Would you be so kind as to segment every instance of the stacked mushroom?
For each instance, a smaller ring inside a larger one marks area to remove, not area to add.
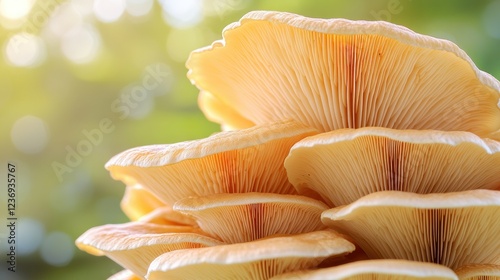
[[[106,166],[113,178],[124,182],[128,186],[121,207],[133,222],[121,225],[107,225],[90,229],[77,240],[77,247],[96,255],[106,255],[127,269],[111,279],[330,279],[499,279],[500,269],[500,143],[495,140],[500,134],[500,82],[478,69],[467,55],[451,42],[417,34],[403,27],[384,22],[313,19],[287,13],[269,12],[251,12],[224,30],[224,39],[192,53],[187,63],[190,79],[200,89],[199,106],[208,118],[221,124],[224,131],[204,139],[174,144],[139,147],[123,152],[109,161]]]

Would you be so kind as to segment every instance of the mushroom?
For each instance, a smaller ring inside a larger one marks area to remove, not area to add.
[[[175,211],[169,206],[164,206],[157,208],[152,211],[146,215],[141,217],[139,221],[147,223],[152,223],[166,225],[177,225],[196,226],[197,222],[190,217],[179,212]]]
[[[469,264],[471,265],[466,265],[459,268],[454,271],[458,276],[460,280],[496,280],[500,279],[500,264]]]
[[[483,136],[500,129],[500,111],[499,106],[500,82],[490,75],[479,70],[468,56],[452,42],[418,34],[404,27],[386,22],[353,21],[342,19],[313,19],[289,13],[257,11],[246,14],[241,20],[226,27],[223,32],[223,39],[191,53],[186,65],[189,69],[188,77],[202,92],[210,92],[219,104],[206,116],[224,115],[224,111],[234,112],[250,122],[260,124],[286,119],[293,119],[322,131],[328,131],[343,128],[357,128],[371,126],[389,127],[397,129],[427,129],[457,131],[469,131]],[[223,124],[231,124],[231,118],[214,119]]]
[[[223,243],[203,234],[199,229],[187,226],[168,226],[139,222],[132,222],[123,224],[101,226],[90,229],[83,234],[75,241],[78,248],[88,253],[99,256],[105,255],[123,267],[129,270],[135,275],[144,276],[151,262],[157,257],[166,252],[181,249],[221,245]]]
[[[254,123],[244,118],[238,113],[233,109],[222,102],[210,93],[205,91],[201,91],[198,97],[198,103],[200,110],[204,113],[208,120],[218,123],[222,123],[222,130],[226,131],[233,130],[242,129],[251,127],[255,125]]]
[[[129,270],[123,270],[117,273],[116,273],[108,278],[107,280],[142,280],[143,278],[136,275],[132,272]]]
[[[160,201],[157,197],[137,184],[126,187],[125,192],[120,204],[122,210],[130,220],[134,221],[138,220],[142,217],[154,210],[160,207],[164,207],[164,203]]]
[[[356,249],[353,244],[349,242],[333,231],[326,230],[282,237],[272,237],[249,242],[194,249],[180,250],[174,251],[161,255],[151,263],[146,278],[150,280],[161,279],[202,279],[206,280],[215,279],[227,279],[252,280],[267,279],[275,275],[291,271],[312,268],[319,264],[324,259],[330,256],[346,254]]]
[[[414,280],[421,280],[425,279],[434,280],[458,280],[457,275],[450,269],[444,266],[436,264],[403,260],[395,260],[389,259],[387,260],[367,260],[349,263],[333,267],[316,270],[310,270],[287,273],[273,277],[271,280],[323,280],[327,279],[346,280],[393,280],[397,279]]]
[[[112,158],[106,165],[114,179],[126,181],[133,180],[155,195],[166,204],[173,205],[176,201],[189,196],[200,196],[223,193],[262,192],[292,194],[296,192],[293,186],[289,183],[283,166],[283,162],[293,144],[305,137],[315,134],[316,130],[292,121],[283,121],[276,123],[258,126],[243,130],[218,133],[204,139],[164,145],[157,145],[134,148],[121,153]]]
[[[403,259],[442,264],[454,269],[468,263],[490,263],[499,257],[500,251],[500,241],[498,234],[500,230],[500,220],[497,216],[500,212],[500,192],[491,190],[474,190],[461,192],[438,194],[419,194],[395,191],[383,191],[370,194],[359,199],[351,204],[330,209],[322,213],[322,221],[329,227],[351,236],[370,258]]]
[[[394,190],[418,193],[437,193],[454,192],[481,188],[492,189],[500,187],[500,143],[489,139],[482,139],[470,132],[453,132],[422,130],[397,130],[386,128],[345,129],[328,132],[305,138],[294,145],[285,161],[285,166],[289,180],[301,194],[316,192],[332,207],[348,204],[372,192],[388,190]]]
[[[237,243],[246,242],[277,234],[296,234],[320,230],[325,228],[320,219],[322,212],[329,209],[324,203],[304,196],[266,193],[244,193],[240,194],[219,194],[202,197],[191,197],[180,200],[173,206],[174,210],[191,216],[197,220],[198,224],[203,231],[227,243]]]

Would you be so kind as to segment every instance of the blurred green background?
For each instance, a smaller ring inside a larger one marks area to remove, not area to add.
[[[452,40],[468,53],[480,69],[500,78],[500,0],[482,1],[379,0],[373,1],[232,0],[0,0],[0,73],[1,218],[6,223],[7,210],[6,170],[8,161],[17,164],[17,244],[17,273],[9,272],[5,263],[7,228],[1,225],[1,260],[0,279],[105,279],[122,268],[103,257],[90,256],[76,249],[73,241],[88,228],[107,223],[120,223],[128,221],[118,206],[124,190],[123,184],[112,180],[103,166],[108,159],[123,150],[140,145],[175,142],[205,137],[219,130],[219,126],[204,119],[196,104],[197,90],[186,78],[185,62],[190,51],[220,39],[222,28],[252,10],[276,10],[292,12],[314,17],[375,20],[380,19],[407,26],[417,32]]]

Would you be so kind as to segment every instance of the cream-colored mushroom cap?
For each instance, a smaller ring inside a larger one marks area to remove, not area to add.
[[[151,223],[165,225],[191,226],[197,226],[197,222],[189,216],[181,213],[177,211],[173,210],[171,206],[162,206],[164,207],[157,208],[152,211],[146,215],[141,217],[138,221],[147,223]]]
[[[435,193],[454,192],[481,188],[492,189],[500,187],[500,143],[489,139],[483,139],[469,132],[454,132],[423,130],[398,130],[386,128],[345,129],[328,132],[305,138],[294,145],[285,161],[285,167],[290,181],[297,189],[299,193],[307,193],[311,190],[321,195],[331,207],[348,204],[372,192],[391,190],[419,193]]]
[[[403,259],[442,264],[454,269],[468,263],[490,263],[498,257],[500,250],[500,241],[498,233],[500,232],[500,192],[491,190],[475,190],[462,192],[438,194],[421,194],[393,191],[386,191],[373,193],[363,197],[349,205],[337,207],[323,212],[322,221],[328,226],[352,237],[355,242],[363,249],[370,258]]]
[[[203,231],[227,243],[235,243],[246,242],[277,234],[295,234],[315,231],[325,228],[320,219],[322,212],[329,209],[324,203],[304,196],[266,193],[244,193],[240,194],[219,194],[202,197],[191,197],[180,200],[173,206],[174,210],[191,216],[198,221],[198,224]]]
[[[194,249],[173,251],[162,255],[153,261],[148,271],[147,279],[151,280],[160,279],[202,279],[206,280],[215,279],[227,279],[252,280],[267,279],[275,275],[291,271],[312,268],[329,256],[346,254],[354,250],[355,246],[333,231],[318,231],[308,233],[283,237],[267,238],[249,242]]]
[[[458,276],[460,280],[500,280],[500,264],[469,264],[471,265],[466,265],[459,268],[454,271]]]
[[[258,126],[243,130],[218,133],[204,139],[164,145],[157,145],[134,148],[121,153],[112,158],[106,165],[113,178],[126,182],[135,181],[167,204],[172,205],[178,200],[190,196],[200,196],[223,193],[263,192],[292,194],[296,192],[293,186],[289,183],[283,166],[283,162],[293,144],[305,137],[315,134],[316,130],[292,121],[284,121],[276,123]]]
[[[150,192],[145,189],[139,185],[136,184],[131,186],[127,186],[126,188],[120,204],[122,210],[127,216],[130,220],[135,221],[137,220],[158,208],[166,205]]]
[[[143,278],[134,274],[134,273],[129,270],[123,270],[117,273],[116,273],[108,278],[106,279],[109,280],[142,280]]]
[[[246,14],[241,20],[226,27],[223,32],[223,40],[217,41],[210,46],[192,52],[186,64],[189,70],[188,77],[200,90],[210,92],[220,105],[226,104],[228,109],[218,108],[219,114],[212,112],[207,116],[222,115],[225,110],[234,112],[252,123],[261,124],[284,119],[293,119],[323,131],[328,131],[343,128],[357,128],[370,126],[387,127],[398,129],[428,129],[454,131],[469,131],[483,136],[500,129],[500,113],[499,104],[500,82],[488,74],[479,70],[465,53],[452,42],[418,34],[404,27],[381,21],[353,21],[342,19],[313,19],[289,13],[258,11]],[[230,124],[231,120],[223,118],[221,124]]]
[[[151,262],[157,257],[164,253],[175,250],[220,245],[224,243],[202,234],[202,232],[196,228],[185,226],[168,226],[138,222],[131,222],[123,224],[98,226],[88,230],[75,241],[78,248],[88,253],[96,255],[105,255],[123,267],[129,270],[136,275],[142,276],[146,275],[147,270]]]
[[[198,105],[201,110],[207,118],[209,120],[218,123],[222,123],[222,130],[226,131],[252,127],[256,124],[244,118],[232,108],[228,106],[215,97],[211,93],[207,92],[201,91],[198,97]]]
[[[434,280],[458,280],[458,278],[452,270],[444,266],[436,264],[403,260],[397,260],[389,259],[387,260],[369,260],[354,262],[334,267],[326,268],[315,270],[292,272],[273,277],[272,280],[325,280],[329,279],[344,280],[394,280],[398,279],[405,280],[421,280],[425,279]]]

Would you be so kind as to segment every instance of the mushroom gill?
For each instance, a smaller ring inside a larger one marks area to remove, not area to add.
[[[321,213],[329,208],[324,203],[304,196],[267,193],[244,193],[240,194],[219,194],[202,197],[191,197],[180,200],[173,206],[175,210],[193,217],[203,231],[227,243],[237,243],[246,242],[278,234],[299,234],[324,229],[325,227],[321,222]]]
[[[158,208],[165,206],[165,204],[158,199],[155,195],[140,186],[140,185],[136,184],[134,185],[126,187],[125,192],[120,203],[121,208],[122,210],[130,220],[135,221],[137,220]]]
[[[460,280],[500,280],[500,263],[498,264],[471,264],[463,266],[455,270],[455,272],[458,276]]]
[[[272,237],[249,242],[194,249],[173,251],[160,256],[152,262],[146,278],[150,280],[167,279],[173,280],[180,279],[196,279],[213,280],[226,279],[253,280],[267,279],[276,275],[291,271],[311,268],[316,266],[324,259],[331,256],[347,254],[355,249],[354,245],[333,231],[317,231],[303,234],[280,237]]]
[[[351,203],[365,195],[378,191],[393,190],[418,193],[437,193],[454,192],[481,188],[492,189],[500,187],[500,143],[489,139],[483,139],[469,132],[455,132],[424,130],[400,130],[368,127],[357,129],[344,129],[323,133],[305,138],[294,145],[285,161],[285,167],[290,181],[297,189],[299,193],[307,194],[311,190],[321,195],[326,202],[332,207]]]
[[[418,34],[404,27],[385,22],[353,21],[342,19],[313,19],[289,13],[257,11],[246,14],[241,20],[226,27],[223,32],[223,40],[215,42],[210,46],[192,52],[186,64],[189,69],[188,78],[202,91],[210,92],[220,105],[227,104],[214,109],[221,113],[212,112],[206,116],[217,115],[222,116],[225,110],[235,112],[244,119],[256,124],[260,124],[287,119],[293,119],[322,131],[328,131],[343,128],[357,128],[370,126],[389,127],[397,129],[428,129],[454,131],[469,131],[484,136],[500,129],[500,111],[499,106],[500,82],[488,74],[479,70],[465,53],[452,42]],[[231,122],[230,118],[212,119],[225,125]]]
[[[107,278],[107,280],[142,280],[143,278],[136,275],[131,271],[129,270],[122,270]]]
[[[458,280],[457,275],[450,269],[441,265],[430,263],[402,260],[384,259],[382,260],[368,260],[353,262],[333,267],[314,270],[292,272],[284,274],[271,278],[271,280],[324,280],[328,279],[343,280],[435,280]]]
[[[115,156],[106,165],[113,178],[119,180],[133,180],[152,193],[168,205],[173,205],[176,201],[189,196],[200,196],[223,193],[261,192],[291,194],[296,193],[294,187],[289,183],[283,166],[283,162],[293,144],[305,137],[316,134],[316,130],[292,121],[283,121],[275,123],[257,126],[243,130],[218,133],[204,139],[171,144],[147,146],[130,149]]]
[[[351,236],[356,243],[363,249],[370,258],[402,259],[441,264],[454,269],[469,263],[491,263],[497,258],[500,251],[500,241],[498,237],[500,230],[500,220],[497,216],[500,212],[500,192],[491,190],[475,190],[454,193],[434,194],[419,194],[395,191],[385,191],[369,194],[346,206],[340,206],[323,212],[322,221],[329,227]]]
[[[224,244],[220,241],[209,237],[198,229],[188,226],[175,226],[161,225],[139,222],[124,223],[126,224],[107,225],[91,228],[83,234],[75,241],[78,248],[88,253],[100,256],[105,255],[123,267],[129,270],[134,274],[142,277],[145,275],[149,266],[154,259],[164,253],[169,251],[190,248],[197,248]]]

